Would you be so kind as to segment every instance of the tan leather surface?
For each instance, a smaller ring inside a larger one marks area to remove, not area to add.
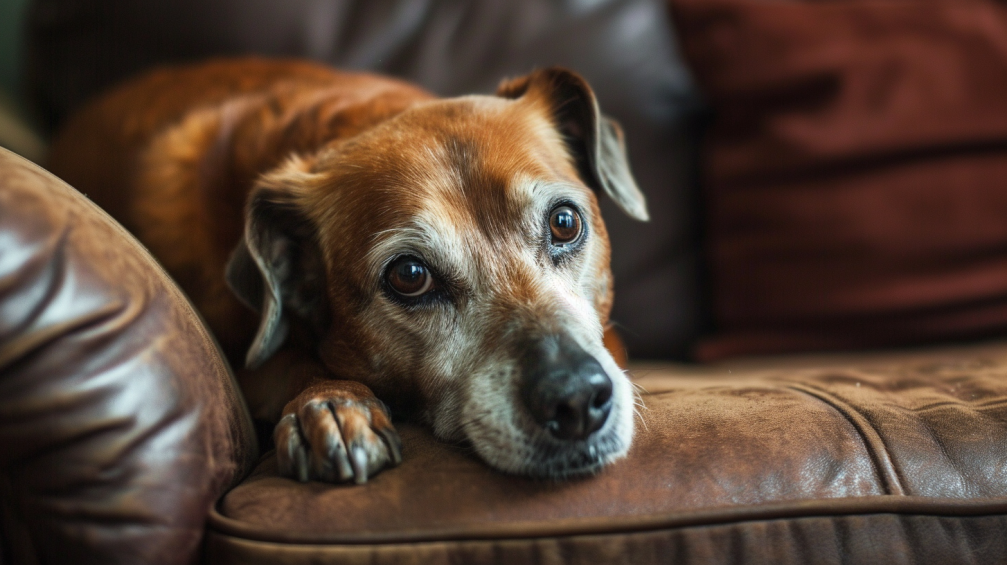
[[[259,551],[282,562],[305,562],[312,550],[386,563],[409,562],[402,548],[374,545],[422,543],[435,563],[461,558],[470,550],[490,562],[504,562],[502,547],[552,563],[562,555],[582,555],[571,562],[589,562],[597,536],[622,533],[617,544],[643,544],[631,551],[655,557],[697,551],[690,543],[722,557],[741,553],[750,542],[757,556],[766,551],[756,541],[780,536],[782,557],[801,550],[800,543],[877,544],[872,528],[848,529],[858,520],[877,520],[894,535],[882,553],[912,544],[917,531],[953,529],[926,542],[952,552],[974,543],[988,548],[989,538],[968,538],[969,525],[950,518],[925,519],[919,516],[998,515],[989,522],[973,522],[985,535],[1004,524],[1007,503],[1007,344],[981,347],[874,357],[751,362],[696,368],[670,366],[636,369],[636,382],[646,390],[639,433],[629,457],[589,479],[555,483],[502,475],[479,463],[464,446],[441,445],[423,430],[401,425],[404,461],[400,467],[382,474],[364,487],[335,487],[318,483],[301,484],[277,477],[271,456],[243,483],[225,496],[210,524],[215,533],[209,546],[215,558]],[[725,524],[721,533],[688,527],[716,523]],[[727,552],[718,539],[733,539],[739,546]],[[818,524],[812,517],[846,516]],[[879,513],[893,513],[903,517],[869,517]],[[661,529],[661,535],[629,534]],[[828,555],[810,546],[807,555]],[[832,536],[810,542],[821,531]],[[330,544],[309,550],[303,544]]]
[[[0,148],[0,511],[3,558],[16,563],[187,563],[197,559],[208,508],[230,484],[241,477],[254,456],[254,436],[241,398],[219,350],[186,300],[146,251],[94,205],[50,174]]]

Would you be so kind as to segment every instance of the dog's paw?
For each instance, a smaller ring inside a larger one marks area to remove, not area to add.
[[[366,387],[357,382],[341,381],[327,381],[308,388],[286,406],[283,417],[274,430],[274,437],[280,473],[303,482],[310,480],[365,483],[367,479],[386,467],[398,465],[401,461],[401,441],[391,423],[386,406]]]

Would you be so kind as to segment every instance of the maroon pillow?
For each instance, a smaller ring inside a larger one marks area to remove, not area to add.
[[[707,203],[707,256],[710,268],[716,332],[698,346],[698,358],[711,359],[733,355],[894,345],[979,337],[1007,330],[1007,4],[990,0],[838,0],[814,2],[787,0],[670,0],[689,63],[715,114],[704,144],[702,181]]]

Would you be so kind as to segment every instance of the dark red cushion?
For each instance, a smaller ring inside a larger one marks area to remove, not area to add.
[[[1007,330],[1007,5],[991,0],[840,0],[824,2],[745,0],[671,0],[671,6],[691,68],[713,108],[714,120],[705,142],[702,180],[707,202],[708,254],[717,332],[698,347],[698,357],[708,359],[740,354],[877,346],[977,337]]]

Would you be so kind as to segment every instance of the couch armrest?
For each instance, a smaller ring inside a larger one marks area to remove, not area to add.
[[[98,208],[49,173],[0,148],[0,511],[2,562],[184,563],[197,560],[208,510],[219,496],[247,471],[256,454],[251,421],[231,373],[215,343],[182,293],[137,242]]]

